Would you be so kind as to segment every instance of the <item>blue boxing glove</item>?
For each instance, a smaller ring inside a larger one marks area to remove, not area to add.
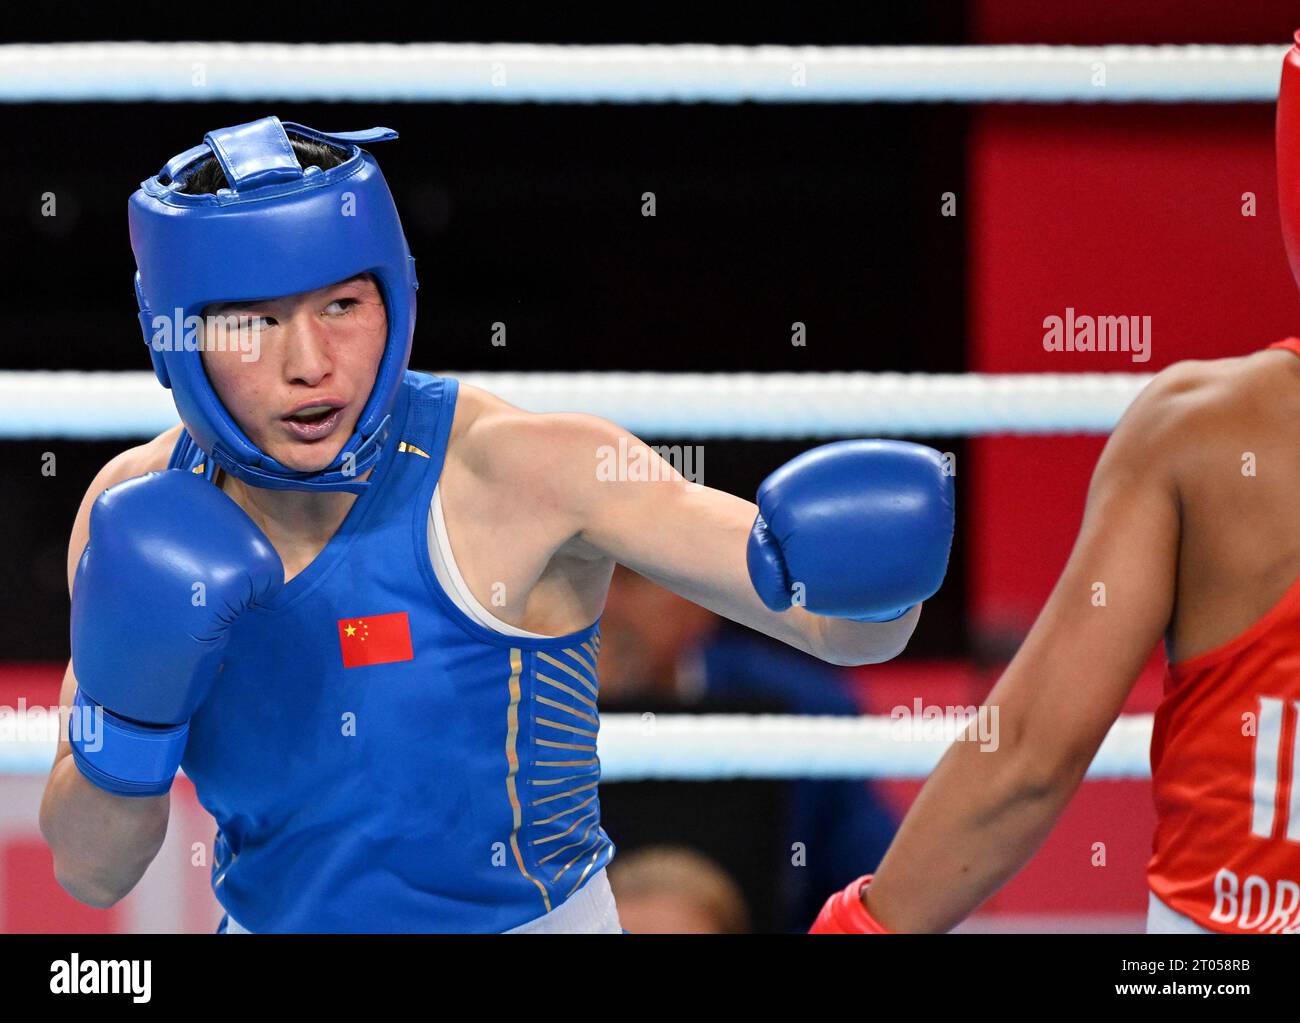
[[[800,455],[768,476],[757,491],[759,512],[750,534],[747,555],[750,578],[763,603],[772,611],[784,611],[797,601],[819,615],[879,622],[896,619],[939,589],[946,571],[955,523],[955,490],[940,453],[923,445],[889,440],[850,440],[819,446]]]
[[[168,792],[183,755],[191,716],[206,697],[218,675],[231,624],[247,608],[274,596],[284,584],[284,570],[279,556],[260,529],[236,503],[205,478],[183,470],[169,470],[131,479],[105,490],[92,506],[88,541],[77,568],[72,595],[71,636],[73,667],[78,683],[74,705],[79,719],[102,714],[100,729],[70,729],[71,752],[84,777],[104,790],[123,796],[155,796]]]

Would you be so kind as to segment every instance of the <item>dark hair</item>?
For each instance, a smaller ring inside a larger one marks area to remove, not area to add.
[[[347,160],[347,150],[319,141],[298,136],[290,132],[288,136],[299,164],[304,168],[315,166],[327,171]],[[179,190],[182,194],[211,194],[230,185],[215,156],[209,156],[186,172],[184,184]]]

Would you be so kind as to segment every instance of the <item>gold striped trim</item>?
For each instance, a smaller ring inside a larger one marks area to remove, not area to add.
[[[596,751],[597,747],[592,745],[565,743],[552,740],[534,739],[535,743],[540,746],[557,749],[564,749],[582,751]]]
[[[429,454],[414,445],[408,443],[404,441],[398,443],[397,452],[412,453],[428,459],[430,458]]]
[[[544,705],[573,715],[595,726],[599,727],[599,722],[597,718],[582,712],[576,709],[546,697],[538,695],[534,695],[534,701]]]
[[[562,670],[586,687],[593,697],[599,695],[596,687],[584,676],[574,668],[544,652],[539,652],[537,658]]]
[[[535,840],[530,844],[537,845],[544,844],[562,839],[566,837],[585,821],[596,816],[596,811],[592,812],[580,818],[572,824],[565,831],[558,834]]]
[[[545,858],[539,859],[539,865],[543,864],[563,853],[574,848],[584,847],[578,854],[556,874],[551,883],[555,883],[573,862],[585,855],[591,848],[588,840],[592,828],[599,824],[594,820],[587,828],[580,839],[550,853]]]
[[[567,647],[563,652],[572,657],[581,664],[590,674],[594,679],[596,676],[596,670],[594,666],[576,650]]]
[[[533,677],[573,697],[594,710],[598,707],[595,702],[587,697],[568,686],[536,671]]]
[[[596,731],[581,728],[577,726],[554,722],[548,719],[538,718],[533,719],[537,724],[563,731],[596,739],[598,736]]]
[[[582,837],[575,842],[571,842],[567,845],[563,845],[552,853],[546,853],[546,859],[537,859],[538,866],[557,857],[561,853],[566,853],[570,849],[576,849],[581,845],[587,847],[565,864],[563,870],[551,878],[551,885],[560,879],[560,875],[571,866],[576,859],[580,859],[590,852],[591,847],[587,841],[591,834],[591,828],[599,828],[600,820],[595,820],[586,826],[586,831],[582,832]]]
[[[559,820],[588,806],[598,798],[594,795],[582,802],[563,810],[548,818],[540,819],[534,823],[538,826],[544,826],[549,825]]]
[[[561,767],[584,766],[596,765],[598,762],[596,758],[584,760],[556,761],[536,761],[534,765],[544,767]]]
[[[589,853],[593,851],[593,846],[585,842],[585,835],[584,842],[578,844],[583,844],[585,846],[583,850],[574,856],[551,880],[551,884],[556,884],[568,869]],[[605,843],[603,839],[598,839],[595,844],[594,850],[598,855],[603,849]],[[590,827],[587,832],[590,834]]]
[[[544,885],[531,875],[524,864],[518,838],[522,823],[522,811],[516,788],[516,778],[519,768],[518,750],[519,706],[521,695],[520,679],[522,672],[522,657],[520,648],[510,648],[509,704],[507,714],[507,733],[505,748],[508,769],[506,779],[506,789],[512,813],[512,830],[508,841],[520,873],[535,884],[541,896],[546,913],[551,911],[549,895]]]
[[[594,866],[597,860],[604,850],[603,848],[598,850],[593,854],[591,862],[587,866],[566,897],[573,894],[584,882]]]
[[[580,846],[584,847],[582,851],[575,855],[551,880],[552,885],[578,860],[591,850],[588,840],[594,827],[598,826],[598,822],[593,821],[587,828],[579,840],[548,855],[547,859],[552,858],[560,853]],[[539,865],[545,860],[539,860]]]
[[[205,470],[205,463],[201,463],[191,469],[191,472],[195,474],[203,474]]]
[[[575,774],[553,779],[530,779],[529,783],[533,785],[542,786],[550,786],[584,778],[590,778],[595,776],[590,772]]]
[[[582,792],[596,787],[597,782],[592,782],[563,792],[555,793],[533,800],[530,805],[535,807],[546,803]]]

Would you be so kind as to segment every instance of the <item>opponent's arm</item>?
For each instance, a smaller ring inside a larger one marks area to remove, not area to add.
[[[865,906],[875,921],[890,931],[933,932],[951,929],[1009,879],[1041,844],[1076,789],[1170,619],[1174,600],[1179,534],[1179,499],[1172,469],[1184,432],[1177,376],[1154,383],[1137,399],[1110,439],[1094,473],[1081,529],[1068,564],[1025,642],[984,703],[998,712],[997,748],[989,751],[969,739],[953,743],[913,804],[864,897]]]

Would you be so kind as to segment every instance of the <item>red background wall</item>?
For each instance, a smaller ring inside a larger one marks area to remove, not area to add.
[[[966,196],[969,369],[980,372],[1154,372],[1180,360],[1240,355],[1300,330],[1300,309],[1281,243],[1276,204],[1271,105],[1141,105],[986,106],[972,109]],[[970,444],[965,507],[971,625],[977,640],[1018,639],[1027,631],[1067,558],[1081,517],[1087,482],[1105,438],[1056,436],[1037,438],[982,438]],[[1086,783],[1037,857],[987,908],[994,912],[1050,911],[1135,912],[1145,906],[1144,870],[1154,820],[1147,782]],[[1193,6],[1173,3],[1044,5],[1016,0],[972,6],[972,43],[1288,43],[1300,14],[1288,4]],[[1151,361],[1135,365],[1127,353],[1048,353],[1042,349],[1043,318],[1071,308],[1096,315],[1151,315]],[[1128,713],[1153,710],[1161,691],[1158,653],[1125,708]],[[1093,841],[1105,841],[1111,855],[1104,876],[1088,864]],[[1244,192],[1256,197],[1255,216],[1243,216]]]
[[[1150,372],[1187,358],[1213,358],[1247,353],[1300,328],[1296,296],[1281,244],[1272,161],[1272,108],[1260,105],[1198,106],[985,106],[974,113],[969,151],[968,312],[970,369],[985,372]],[[1076,532],[1088,478],[1105,438],[1052,436],[1039,438],[985,438],[972,443],[968,485],[972,611],[977,629],[1022,632],[1049,593]],[[1129,353],[1047,352],[1042,345],[1044,316],[1064,315],[1068,306],[1087,314],[1151,316],[1151,359],[1135,364]],[[1255,216],[1242,215],[1246,193],[1255,196]]]

